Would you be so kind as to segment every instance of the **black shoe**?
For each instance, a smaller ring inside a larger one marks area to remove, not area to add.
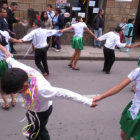
[[[106,74],[110,74],[110,72],[106,72]]]
[[[17,54],[16,50],[11,50],[12,55],[13,54]]]

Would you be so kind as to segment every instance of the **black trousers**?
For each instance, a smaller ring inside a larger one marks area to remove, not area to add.
[[[43,74],[45,73],[49,74],[49,71],[47,61],[47,47],[43,48],[37,49],[35,49],[35,63],[40,70]]]
[[[103,71],[109,73],[113,64],[115,60],[115,54],[114,50],[106,48],[105,46],[103,50],[104,56],[104,64]]]
[[[35,114],[35,112],[29,111],[29,113],[27,111],[26,116],[28,120],[28,123],[31,124],[31,118],[29,114],[30,113],[34,116],[35,119],[36,117],[36,115],[37,114],[38,117],[40,122],[40,130],[37,136],[34,140],[50,140],[50,138],[47,128],[46,130],[46,126],[48,122],[49,117],[52,111],[52,106],[50,106],[50,107],[47,111],[43,112],[38,112],[38,113]],[[35,128],[34,130],[33,127],[33,126],[27,131],[32,134],[32,133],[36,133],[37,132],[39,128],[38,121],[37,119],[34,120]],[[32,140],[29,136],[28,140]]]

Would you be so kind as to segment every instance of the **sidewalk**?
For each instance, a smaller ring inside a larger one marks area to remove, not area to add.
[[[74,51],[71,47],[71,45],[62,45],[62,50],[59,52],[54,52],[56,51],[52,48],[49,48],[48,53],[48,59],[51,60],[69,60],[71,57]],[[91,47],[93,46],[84,46],[84,51],[83,49],[81,55],[80,60],[102,60],[104,59],[103,52],[103,47],[102,49],[96,48]],[[136,47],[138,48],[131,48],[129,54],[125,52],[125,48],[121,53],[118,49],[115,49],[116,60],[120,60],[131,61],[138,60],[138,58],[140,55],[140,47]],[[20,59],[34,59],[34,54],[30,54],[28,53],[26,57],[25,54],[31,45],[30,43],[24,43],[22,44],[15,44],[14,46],[15,50],[16,48],[17,54],[14,55],[15,58]],[[32,48],[30,48],[29,52],[33,51],[32,50]]]

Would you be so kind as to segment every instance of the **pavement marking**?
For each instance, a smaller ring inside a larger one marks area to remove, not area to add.
[[[92,98],[98,96],[99,96],[99,94],[95,95],[96,94],[92,95],[81,95],[89,98]],[[17,97],[16,102],[20,102],[23,103],[24,101],[22,97]],[[11,98],[7,98],[8,102],[11,102]],[[0,99],[0,103],[3,103],[3,99]]]

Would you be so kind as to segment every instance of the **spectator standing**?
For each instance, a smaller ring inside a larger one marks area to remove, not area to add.
[[[43,24],[43,28],[48,29],[52,29],[53,28],[51,19],[49,18],[47,13],[45,12],[47,11],[42,11],[41,16],[41,20]],[[51,37],[47,37],[47,41],[48,45],[47,50],[50,46]]]
[[[14,33],[13,24],[18,22],[19,20],[19,18],[16,18],[14,14],[14,13],[17,9],[18,5],[16,2],[11,2],[10,6],[7,10],[7,18],[8,24],[10,31],[13,31],[11,32],[10,32],[10,36],[14,38],[15,38],[15,35],[17,34]],[[15,54],[16,52],[16,51],[13,46],[13,43],[10,43],[11,50],[12,51],[10,52]]]
[[[1,7],[6,9],[7,11],[8,8],[8,6],[7,2],[3,2]]]
[[[125,38],[126,43],[127,45],[131,45],[132,44],[132,40],[134,27],[135,19],[128,19],[128,23],[126,27]],[[129,53],[130,49],[129,51],[129,47],[128,49],[127,47],[126,52]]]
[[[54,29],[58,30],[63,29],[64,23],[64,19],[63,15],[59,14],[61,13],[61,10],[57,8],[55,10],[55,15],[52,20],[53,28]],[[60,36],[62,36],[62,33],[59,33],[55,34],[52,38],[52,46],[54,49],[56,44],[57,45],[56,50],[56,52],[58,52],[62,49],[61,48]]]
[[[97,38],[101,36],[102,34],[103,29],[104,31],[104,10],[102,9],[100,9],[98,14],[94,17],[93,22],[93,28],[94,34],[95,34]],[[96,40],[95,38],[94,41],[93,46],[96,47],[101,48],[101,42]]]
[[[39,11],[35,11],[36,19],[39,20],[40,20],[40,18]]]
[[[120,37],[120,42],[122,43],[124,40],[124,38],[126,30],[127,22],[127,18],[125,17],[126,18],[122,18],[122,22],[118,25],[122,28],[122,32],[123,31]]]
[[[52,9],[52,5],[50,4],[49,4],[47,6],[47,11],[48,17],[52,20],[55,15],[55,13]]]
[[[6,19],[7,15],[7,13],[6,9],[2,8],[0,8],[0,30],[3,31],[7,31],[8,33],[9,30],[8,23]]]

